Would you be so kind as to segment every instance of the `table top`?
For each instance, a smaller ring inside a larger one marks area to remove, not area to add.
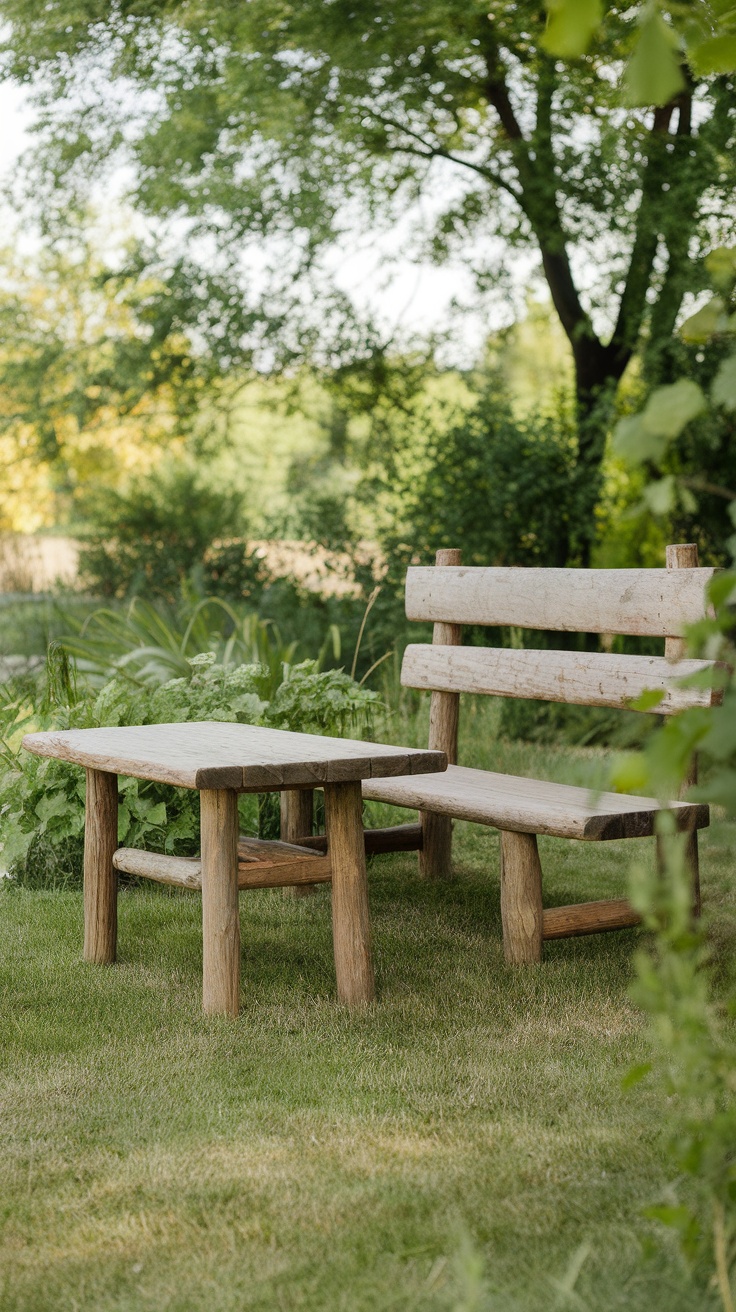
[[[445,753],[279,730],[227,722],[188,722],[171,724],[51,731],[27,734],[22,745],[30,752],[105,771],[197,789],[236,789],[242,791],[262,791],[312,787],[364,779],[440,772],[448,767]]]

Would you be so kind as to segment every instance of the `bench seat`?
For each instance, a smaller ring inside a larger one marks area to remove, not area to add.
[[[452,765],[442,774],[363,781],[363,795],[367,799],[467,820],[507,831],[597,841],[654,835],[655,816],[660,807],[656,799],[606,792],[596,793],[584,788]],[[710,821],[707,804],[669,803],[677,818],[678,829],[689,830],[706,827]]]

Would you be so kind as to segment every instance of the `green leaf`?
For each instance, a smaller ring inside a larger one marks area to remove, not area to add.
[[[645,1211],[645,1215],[661,1222],[682,1232],[689,1228],[692,1223],[692,1217],[690,1212],[686,1207],[674,1205],[649,1206]]]
[[[592,37],[602,20],[603,12],[600,0],[546,0],[548,14],[546,31],[541,43],[549,53],[564,58],[574,58],[582,56],[586,51]]]
[[[624,102],[631,106],[646,106],[666,104],[685,87],[678,48],[677,35],[656,10],[650,9],[647,16],[641,24],[641,31],[632,56],[624,74]]]
[[[631,752],[623,755],[615,762],[611,774],[611,783],[616,792],[635,792],[646,788],[650,781],[648,768],[643,752]]]
[[[714,249],[705,259],[705,266],[712,280],[715,285],[728,291],[736,278],[736,248],[722,246]]]
[[[631,1068],[621,1080],[621,1086],[622,1090],[626,1091],[638,1084],[652,1071],[653,1067],[651,1062],[646,1062],[635,1065]]]
[[[736,770],[720,770],[711,781],[690,794],[697,800],[704,800],[725,807],[730,815],[736,814]]]
[[[151,826],[165,826],[167,817],[166,804],[163,802],[159,802],[151,807],[148,811],[146,817],[147,823]]]
[[[691,48],[688,52],[688,60],[694,72],[698,75],[703,76],[725,74],[736,71],[736,35],[723,34],[709,39]]]
[[[711,397],[714,404],[720,405],[729,410],[736,410],[736,352],[722,361],[712,385],[711,392]]]
[[[679,333],[686,342],[696,344],[708,342],[715,333],[722,330],[725,326],[724,315],[724,303],[721,297],[715,295],[708,303],[684,322]]]
[[[675,496],[676,488],[674,476],[669,475],[661,479],[650,483],[644,488],[643,495],[645,502],[654,515],[666,515],[673,509],[675,502]]]
[[[664,452],[665,443],[663,439],[647,433],[643,426],[641,414],[623,418],[617,423],[613,436],[613,448],[614,454],[628,463],[637,464],[649,459],[658,460]]]
[[[650,435],[670,439],[677,437],[687,424],[706,408],[706,400],[700,387],[694,382],[688,379],[681,379],[673,384],[658,388],[651,394],[641,418],[645,432]]]
[[[73,805],[64,792],[59,791],[43,795],[36,806],[35,813],[42,822],[44,828],[50,819],[58,817],[73,810]]]
[[[631,709],[643,712],[649,711],[661,704],[665,694],[663,689],[648,689],[630,703]]]

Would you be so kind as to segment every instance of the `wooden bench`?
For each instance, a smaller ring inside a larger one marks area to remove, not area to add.
[[[663,698],[653,710],[662,716],[717,700],[716,692],[679,687],[677,681],[712,663],[684,659],[683,630],[705,614],[705,588],[715,571],[698,567],[696,547],[690,544],[667,547],[667,569],[611,570],[461,567],[459,551],[439,551],[435,567],[409,568],[406,586],[406,612],[409,620],[434,621],[433,643],[407,646],[400,678],[404,686],[431,691],[429,747],[446,753],[451,765],[442,775],[364,781],[363,797],[421,811],[420,863],[425,876],[442,877],[450,872],[452,817],[491,826],[501,831],[501,907],[506,960],[516,963],[541,961],[543,940],[633,926],[640,920],[627,900],[619,899],[544,910],[537,834],[591,841],[652,836],[660,804],[654,799],[610,793],[463,767],[457,764],[459,693],[538,699],[581,705],[626,708],[646,690],[659,689]],[[508,649],[462,646],[462,624],[580,633],[639,635],[663,639],[663,656],[622,655],[596,651]],[[708,806],[672,802],[678,828],[688,831],[688,855],[699,909],[697,830],[709,823]]]

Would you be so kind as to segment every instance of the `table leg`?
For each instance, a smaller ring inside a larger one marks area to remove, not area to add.
[[[325,814],[328,848],[332,866],[332,909],[334,950],[338,997],[341,1002],[354,1005],[372,1001],[375,995],[374,977],[371,949],[370,924],[362,817],[362,792],[360,782],[325,785]]]
[[[280,812],[281,818],[280,837],[283,842],[298,844],[300,838],[311,835],[313,822],[314,794],[312,789],[282,791],[280,795]],[[286,886],[283,890],[283,895],[289,897],[303,897],[315,893],[318,885],[310,884]]]
[[[86,801],[84,851],[84,959],[91,962],[112,963],[116,960],[117,921],[117,872],[113,865],[113,857],[118,845],[118,782],[116,774],[86,769]]]
[[[240,933],[238,887],[238,848],[239,826],[237,793],[233,790],[202,790],[200,794],[201,818],[200,822],[201,840],[203,942],[203,1008],[206,1013],[237,1015],[239,1007],[240,979]]]

